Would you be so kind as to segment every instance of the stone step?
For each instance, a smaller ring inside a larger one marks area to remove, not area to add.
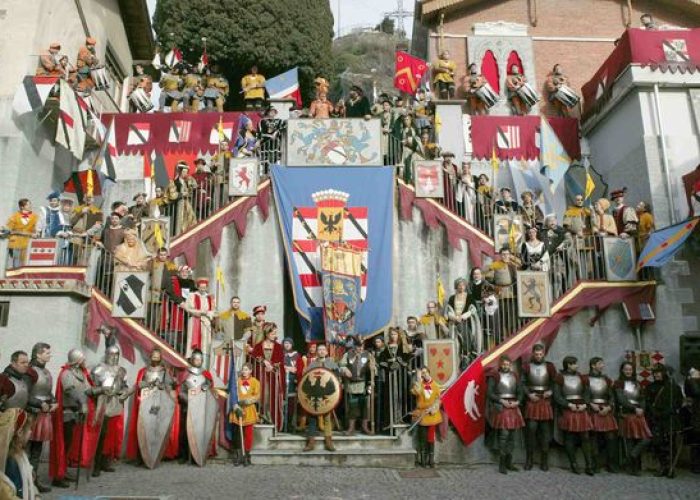
[[[339,450],[367,450],[390,449],[401,448],[401,441],[397,437],[385,435],[377,435],[371,436],[359,434],[352,436],[345,436],[341,434],[334,434],[333,439],[335,447]],[[300,451],[304,446],[306,441],[306,437],[302,435],[286,434],[278,434],[267,439],[268,446],[264,447],[263,443],[260,443],[261,447],[272,450],[293,450]],[[316,439],[322,440],[321,435]]]
[[[369,467],[400,468],[413,468],[415,461],[415,451],[399,449],[353,450],[338,450],[334,452],[329,452],[323,449],[323,441],[318,439],[316,449],[308,452],[301,452],[301,448],[297,450],[272,450],[252,449],[251,454],[251,463],[257,465],[285,465],[318,466]]]

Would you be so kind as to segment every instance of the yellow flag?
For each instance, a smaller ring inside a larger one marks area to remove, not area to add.
[[[437,301],[440,308],[444,307],[445,298],[446,292],[445,294],[445,289],[440,276],[438,274],[437,281]]]
[[[595,188],[596,187],[593,179],[590,173],[586,172],[585,198],[586,199],[590,198]]]
[[[499,166],[499,160],[496,154],[495,146],[492,150],[491,164],[494,174],[498,172]],[[491,181],[495,184],[496,178]]]
[[[435,113],[434,120],[435,133],[439,135],[440,131],[442,125],[441,116],[437,113]]]
[[[218,125],[218,133],[219,141],[220,143],[226,140],[226,139],[223,126],[223,118],[221,115],[220,118]]]
[[[216,271],[216,280],[219,285],[220,285],[222,293],[225,289],[223,271],[220,266],[217,266]]]
[[[87,171],[86,184],[86,196],[91,197],[93,196],[94,190],[94,184],[93,171],[94,170],[90,169]]]
[[[509,246],[512,253],[515,254],[518,249],[516,247],[517,238],[516,225],[511,220],[510,224],[509,233]]]
[[[154,237],[158,248],[161,248],[165,246],[165,242],[161,231],[161,225],[156,222],[154,225]]]

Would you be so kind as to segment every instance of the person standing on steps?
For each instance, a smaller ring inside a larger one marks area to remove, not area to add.
[[[499,370],[492,376],[488,377],[487,398],[491,406],[490,419],[490,425],[497,431],[499,447],[499,472],[506,475],[508,471],[518,471],[519,469],[512,464],[512,455],[516,430],[526,426],[520,409],[520,405],[523,398],[523,391],[518,375],[511,370],[512,360],[506,355],[502,355],[499,360]]]
[[[439,384],[433,380],[429,369],[425,367],[420,370],[420,378],[415,381],[411,389],[411,393],[416,397],[416,408],[413,413],[413,418],[417,420],[418,432],[418,464],[424,467],[435,468],[434,451],[436,433],[438,425],[442,422],[442,415],[440,411],[440,396],[441,388]]]
[[[312,451],[315,447],[315,438],[317,434],[319,422],[323,426],[324,438],[324,448],[328,451],[334,452],[336,449],[332,442],[332,432],[333,428],[332,419],[332,411],[309,419],[306,434],[307,440],[304,452]],[[305,368],[304,373],[315,368],[325,368],[337,374],[339,370],[337,363],[332,359],[328,357],[328,347],[324,344],[317,344],[317,357]]]

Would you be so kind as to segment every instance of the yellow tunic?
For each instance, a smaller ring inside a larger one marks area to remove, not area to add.
[[[244,99],[264,99],[264,89],[263,85],[265,81],[265,77],[259,74],[254,75],[250,74],[243,77],[241,81],[241,85],[244,90]],[[252,88],[252,87],[261,86],[258,88]]]
[[[6,225],[9,230],[16,233],[26,233],[26,236],[17,234],[14,234],[9,237],[8,245],[10,249],[26,249],[30,238],[37,230],[37,226],[39,219],[38,215],[34,213],[30,214],[26,221],[26,225],[23,221],[21,212],[15,212],[8,220]]]
[[[439,384],[432,379],[429,384],[427,384],[421,380],[412,386],[411,392],[416,398],[416,407],[415,414],[420,415],[424,413],[420,420],[419,425],[424,426],[430,426],[442,423],[442,416],[440,410],[440,404],[439,399],[441,388]],[[430,385],[430,391],[425,389],[425,385]],[[431,411],[425,411],[432,407]]]
[[[239,378],[237,382],[239,404],[244,412],[241,419],[237,418],[233,410],[230,414],[230,422],[237,425],[247,426],[256,424],[258,420],[258,416],[255,403],[260,399],[260,382],[255,378],[251,376],[247,379],[248,387],[244,386],[244,378]],[[247,404],[243,404],[244,400]]]
[[[451,60],[438,59],[434,64],[433,68],[438,69],[448,70],[448,72],[435,72],[433,80],[435,82],[439,82],[454,83],[454,75],[456,68],[456,63]]]

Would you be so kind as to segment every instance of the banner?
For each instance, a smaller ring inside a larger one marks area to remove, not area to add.
[[[393,211],[393,169],[369,167],[360,169],[326,167],[294,169],[273,165],[271,172],[277,211],[281,224],[289,270],[294,293],[294,302],[308,340],[323,340],[323,310],[322,267],[320,248],[323,242],[333,243],[344,242],[362,251],[360,286],[360,301],[355,316],[356,332],[364,337],[382,329],[392,320],[392,269]]]
[[[362,278],[366,276],[366,269],[362,262],[363,250],[344,243],[335,243],[325,242],[321,246],[321,260],[323,295],[324,311],[324,323],[327,342],[335,343],[339,337],[343,338],[356,333],[356,323],[355,319],[358,306],[361,300]]]
[[[425,60],[416,57],[402,51],[397,51],[395,55],[395,66],[394,87],[403,92],[410,94],[415,94],[422,79],[428,68]]]
[[[78,161],[82,161],[86,135],[82,115],[80,108],[79,99],[75,92],[64,80],[60,80],[60,89],[59,112],[56,134],[56,142],[69,150]]]

